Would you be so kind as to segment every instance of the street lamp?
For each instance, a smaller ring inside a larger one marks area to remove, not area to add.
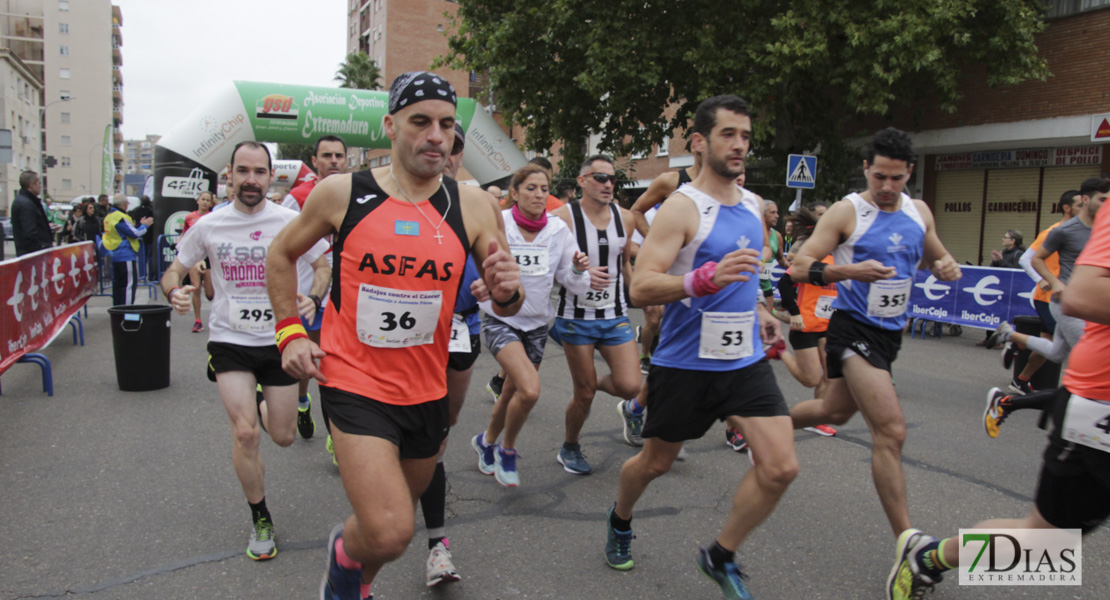
[[[66,102],[76,99],[72,96],[65,96],[57,100],[49,103],[39,108],[40,142],[40,172],[42,177],[43,197],[45,198],[47,190],[47,181],[45,160],[46,152],[46,140],[44,134],[45,129],[44,118],[46,109],[61,102]]]

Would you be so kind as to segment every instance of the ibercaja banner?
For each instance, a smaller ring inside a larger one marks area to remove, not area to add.
[[[3,290],[1,296],[7,299],[1,310],[0,325],[0,372],[1,374],[21,357],[44,347],[64,328],[69,320],[96,291],[99,277],[96,249],[92,242],[82,242],[44,250],[0,263],[0,286]]]

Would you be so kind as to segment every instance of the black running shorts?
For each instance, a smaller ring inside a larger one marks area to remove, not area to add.
[[[890,372],[901,346],[902,330],[886,330],[863,323],[853,318],[843,309],[834,312],[830,320],[826,336],[827,374],[828,379],[843,378],[842,362],[845,350],[850,350],[875,367]]]
[[[818,341],[826,336],[826,332],[809,332],[790,330],[788,336],[791,346],[795,351],[818,347]]]
[[[769,363],[765,359],[742,369],[718,372],[681,369],[652,365],[648,377],[647,417],[642,432],[643,437],[657,437],[666,442],[679,442],[702,437],[713,425],[714,421],[723,421],[729,416],[752,417],[787,416],[789,411]]]
[[[289,375],[282,369],[281,356],[276,345],[253,347],[221,342],[210,341],[207,346],[209,357],[207,368],[208,379],[216,382],[216,374],[234,371],[245,371],[253,373],[258,383],[264,386],[286,386],[298,383],[297,379]]]
[[[476,361],[480,353],[480,335],[476,334],[470,334],[471,351],[467,352],[450,352],[447,368],[458,372],[462,372],[471,368]]]
[[[1053,427],[1045,453],[1036,495],[1036,505],[1039,511],[1048,522],[1057,528],[1078,528],[1087,534],[1110,517],[1110,453],[1066,441],[1059,434],[1072,392],[1061,386],[1057,392],[1053,409]]]
[[[436,456],[449,431],[449,402],[447,397],[414,405],[395,405],[382,402],[331,387],[320,386],[322,405],[333,426],[348,434],[382,438],[398,446],[401,459],[423,459]]]

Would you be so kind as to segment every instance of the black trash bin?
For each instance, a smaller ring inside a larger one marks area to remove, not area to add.
[[[118,386],[121,391],[147,391],[165,388],[170,385],[170,332],[172,308],[168,305],[120,305],[109,308]]]
[[[1029,381],[1034,390],[1044,390],[1057,388],[1060,384],[1061,364],[1047,360]],[[1035,337],[1039,337],[1044,329],[1040,317],[1032,316],[1019,316],[1014,319],[1014,327],[1015,331]],[[1013,379],[1017,378],[1024,368],[1031,352],[1026,349],[1018,351],[1013,364]]]

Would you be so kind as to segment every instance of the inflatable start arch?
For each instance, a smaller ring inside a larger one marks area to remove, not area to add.
[[[153,200],[157,234],[178,232],[166,230],[180,220],[173,215],[196,210],[195,198],[202,190],[216,191],[217,173],[226,166],[235,145],[242,141],[311,144],[322,135],[340,135],[350,147],[389,148],[390,143],[384,132],[382,118],[387,114],[388,92],[236,81],[215,92],[206,103],[193,111],[155,145]],[[457,119],[468,137],[462,166],[483,185],[508,176],[527,162],[523,155],[482,107],[472,98],[458,98]]]

